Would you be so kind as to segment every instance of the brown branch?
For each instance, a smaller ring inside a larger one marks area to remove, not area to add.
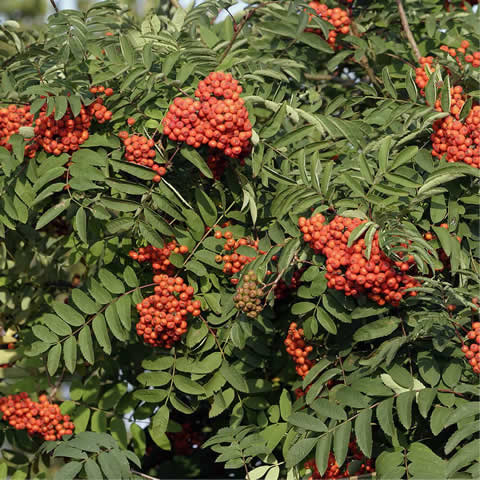
[[[402,26],[405,33],[407,37],[409,43],[418,61],[420,59],[421,55],[415,40],[409,26],[405,11],[403,5],[402,0],[396,0]]]
[[[55,0],[50,0],[50,2],[54,9],[56,13],[59,13],[59,10],[55,2]]]
[[[464,395],[462,393],[454,391],[455,390],[443,389],[437,389],[438,392],[447,393],[449,393],[460,396],[460,397],[464,397]]]

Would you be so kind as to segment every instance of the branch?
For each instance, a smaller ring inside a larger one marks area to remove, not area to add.
[[[415,40],[409,26],[405,11],[403,5],[402,0],[396,0],[401,21],[402,26],[405,33],[412,49],[418,61],[420,59],[421,55]]]
[[[59,13],[59,10],[55,2],[55,0],[50,0],[50,2],[54,9],[56,13]]]

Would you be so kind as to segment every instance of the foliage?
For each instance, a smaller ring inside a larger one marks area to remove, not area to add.
[[[43,108],[57,120],[94,102],[91,85],[106,85],[115,91],[104,102],[114,116],[105,124],[92,123],[88,138],[75,152],[52,155],[40,150],[30,159],[23,157],[32,132],[22,130],[10,138],[11,151],[0,146],[0,318],[5,334],[2,343],[14,343],[14,350],[0,349],[1,394],[46,392],[75,423],[75,435],[44,443],[2,423],[2,478],[49,478],[58,467],[57,478],[126,478],[163,471],[147,459],[153,444],[172,460],[171,436],[188,417],[205,435],[204,448],[237,477],[298,479],[305,474],[304,462],[313,456],[322,475],[331,451],[342,465],[353,437],[366,458],[374,458],[378,478],[479,478],[479,384],[460,347],[474,317],[479,278],[478,168],[431,157],[432,122],[449,114],[448,85],[462,85],[467,97],[459,118],[465,119],[478,96],[479,69],[457,63],[438,47],[459,46],[464,38],[474,45],[480,40],[478,13],[452,5],[446,12],[443,0],[404,1],[408,23],[422,55],[434,54],[441,68],[429,73],[424,96],[414,81],[419,62],[400,22],[397,2],[361,1],[343,7],[353,19],[349,35],[337,35],[335,50],[324,40],[332,26],[301,1],[252,3],[237,17],[213,22],[228,1],[208,0],[186,10],[173,5],[165,15],[149,14],[139,22],[115,2],[99,2],[84,12],[65,11],[50,16],[47,25],[28,30],[9,22],[0,27],[0,106],[29,104],[35,116]],[[298,219],[316,213],[369,220],[351,235],[371,245],[376,231],[381,249],[395,261],[410,254],[416,263],[417,295],[403,299],[399,306],[380,306],[361,295],[354,298],[326,286],[325,257],[312,251],[297,226]],[[213,71],[228,71],[239,81],[253,131],[253,150],[244,162],[231,158],[221,180],[214,180],[205,150],[170,141],[162,132],[162,121],[175,97],[193,97],[198,83]],[[153,293],[152,267],[134,262],[128,253],[148,244],[161,248],[173,239],[190,250],[184,255],[171,253],[170,261],[201,303],[201,315],[188,319],[188,332],[169,350],[147,347],[135,331],[136,305]],[[235,308],[234,299],[243,271],[230,277],[214,257],[224,255],[225,240],[214,232],[258,240],[258,249],[245,246],[239,254],[256,257],[244,271],[253,271],[262,287],[262,309],[255,317]],[[118,133],[124,129],[155,141],[156,159],[167,170],[160,182],[151,182],[156,172],[126,160]],[[302,380],[283,345],[292,320],[302,326],[314,365]],[[223,474],[206,462],[195,464],[195,452],[191,461],[174,456],[174,471],[195,477]]]

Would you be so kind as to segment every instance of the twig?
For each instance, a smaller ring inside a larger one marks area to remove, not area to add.
[[[438,392],[446,393],[450,393],[461,397],[465,397],[464,396],[462,393],[454,391],[455,390],[443,389],[437,389]]]
[[[231,13],[228,8],[230,7],[226,7],[225,10],[230,17],[232,21],[234,26],[234,30],[236,29],[237,25],[236,19],[234,17]]]
[[[241,22],[237,25],[235,25],[235,30],[233,35],[232,38],[224,51],[220,57],[218,63],[221,64],[231,49],[236,39],[241,31],[244,27],[255,11],[257,9],[253,9],[251,10],[245,14]]]
[[[345,372],[343,365],[342,359],[340,355],[337,356],[337,357],[339,361],[342,372],[343,380],[344,380],[344,384],[347,385],[346,379]]]
[[[225,354],[224,351],[221,346],[215,333],[208,323],[206,319],[201,315],[200,314],[200,318],[202,321],[207,327],[209,331],[214,338],[216,344],[224,360],[226,360]]]
[[[59,10],[55,2],[55,0],[50,0],[50,2],[54,9],[56,13],[59,13]]]
[[[405,11],[403,5],[402,0],[396,0],[402,26],[405,33],[412,49],[418,61],[420,59],[421,55],[415,40],[409,26]]]
[[[244,16],[242,20],[239,24],[235,24],[235,30],[231,40],[227,46],[225,50],[221,55],[218,63],[221,64],[231,49],[235,41],[239,34],[246,24],[249,19],[251,18],[255,11],[268,5],[272,3],[277,3],[274,1],[270,1],[261,3],[252,9],[247,12]],[[227,8],[227,13],[231,15],[229,11]]]
[[[170,0],[170,2],[174,8],[180,8],[180,4],[179,4],[178,0]]]
[[[292,258],[292,262],[288,264],[280,271],[272,282],[266,285],[262,288],[262,290],[268,286],[272,285],[271,286],[265,296],[264,306],[266,306],[268,297],[278,283],[282,277],[283,275],[293,262]]]
[[[149,480],[161,480],[161,479],[143,473],[135,470],[131,470],[132,473],[136,475],[146,479]]]

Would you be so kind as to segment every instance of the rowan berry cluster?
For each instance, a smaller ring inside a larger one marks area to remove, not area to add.
[[[456,48],[449,47],[445,45],[440,46],[440,50],[444,51],[449,55],[455,58],[456,62],[463,67],[463,63],[460,57],[462,54],[464,62],[469,63],[475,68],[480,67],[480,51],[474,51],[466,53],[470,46],[470,42],[463,40],[460,47]]]
[[[0,108],[0,145],[10,151],[12,150],[12,146],[9,142],[11,136],[19,133],[19,129],[22,127],[31,127],[33,124],[34,115],[30,113],[30,105],[10,105],[6,108]],[[25,146],[25,155],[29,158],[33,158],[38,148],[36,142]]]
[[[315,363],[307,358],[314,348],[310,345],[306,345],[304,338],[304,332],[303,328],[297,329],[297,323],[293,322],[290,325],[286,339],[284,341],[287,353],[292,357],[296,364],[296,371],[302,378],[305,377],[314,364]]]
[[[105,94],[105,96],[109,97],[113,95],[114,94],[114,90],[111,88],[105,88],[104,86],[100,85],[98,86],[93,86],[90,88],[90,92],[93,94],[99,94],[97,93]]]
[[[424,89],[428,82],[429,76],[425,70],[426,68],[431,75],[434,71],[433,64],[433,56],[421,57],[420,60],[422,67],[416,68],[416,83],[420,90],[421,95],[425,97],[425,93]],[[450,113],[458,119],[466,99],[461,86],[455,86],[450,88]],[[441,104],[441,94],[439,94],[434,106],[435,110],[439,111],[443,111]]]
[[[156,153],[154,147],[155,143],[154,140],[141,135],[130,135],[125,131],[119,132],[119,136],[122,140],[125,147],[125,159],[129,162],[148,167],[158,173],[152,180],[157,183],[161,181],[161,177],[166,174],[166,168],[155,162]]]
[[[416,68],[416,83],[420,90],[421,95],[425,97],[425,93],[424,89],[428,82],[429,78],[425,68],[431,73],[434,71],[433,64],[434,57],[430,56],[428,57],[420,57],[420,63],[423,67]],[[463,88],[460,86],[455,86],[450,89],[450,111],[457,119],[465,102],[465,97],[463,94]],[[434,106],[435,110],[439,111],[443,111],[441,104],[441,99],[439,94]]]
[[[214,260],[218,263],[224,262],[223,271],[225,274],[232,275],[241,271],[243,267],[253,261],[256,257],[247,256],[237,253],[237,249],[242,246],[246,246],[251,248],[262,255],[266,253],[258,248],[258,240],[254,240],[249,238],[241,238],[238,240],[234,240],[232,232],[228,231],[224,232],[216,231],[214,235],[216,239],[225,238],[226,240],[223,249],[228,252],[233,252],[225,255],[217,255]],[[238,283],[238,279],[232,279],[232,283],[234,284]]]
[[[306,268],[302,268],[295,271],[292,276],[290,283],[288,284],[282,279],[279,280],[275,286],[274,291],[274,295],[277,300],[282,300],[289,297],[291,294],[297,290],[300,284],[300,279],[304,272]]]
[[[359,238],[348,248],[348,240],[352,231],[358,226],[367,221],[356,218],[348,218],[336,216],[329,224],[325,224],[325,217],[321,214],[317,214],[308,219],[301,217],[298,223],[304,239],[316,253],[321,253],[326,256],[326,278],[328,282],[328,287],[344,292],[348,296],[357,296],[363,294],[380,305],[390,304],[397,307],[405,295],[416,296],[416,291],[405,292],[406,289],[413,288],[420,284],[405,272],[415,265],[412,255],[403,261],[392,261],[379,249],[378,232],[375,233],[372,243],[370,260],[365,253],[367,246],[364,238]]]
[[[86,107],[82,105],[79,114],[75,117],[69,105],[62,119],[55,120],[53,111],[49,116],[46,112],[46,106],[42,107],[38,117],[35,122],[34,133],[35,131],[35,141],[48,153],[56,155],[75,151],[89,138],[89,130],[93,117],[99,123],[103,123],[111,119],[112,113],[103,104],[103,98],[97,98],[93,103]]]
[[[170,262],[169,258],[172,253],[184,254],[188,252],[188,247],[183,245],[178,245],[175,239],[171,241],[162,248],[158,248],[151,245],[139,248],[138,252],[133,250],[129,252],[129,256],[140,263],[149,262],[152,266],[154,273],[164,273],[171,275],[174,273],[175,269],[174,265]]]
[[[480,105],[474,105],[463,122],[451,115],[435,121],[433,125],[433,132],[431,136],[433,150],[432,155],[440,158],[446,155],[446,159],[448,163],[463,162],[480,169]]]
[[[480,374],[480,322],[472,322],[471,330],[469,330],[467,334],[467,338],[471,343],[468,345],[464,343],[461,348],[462,352],[464,353],[466,358],[476,374]]]
[[[255,272],[249,271],[243,278],[242,284],[238,286],[236,294],[234,297],[235,307],[239,310],[243,311],[249,318],[256,318],[258,314],[263,310],[261,299],[264,295],[263,290],[258,287],[258,280]]]
[[[17,430],[27,430],[28,434],[32,436],[36,434],[40,435],[44,440],[49,441],[59,440],[64,435],[73,433],[75,426],[70,420],[69,415],[62,415],[58,405],[50,403],[46,395],[40,395],[38,402],[31,400],[27,393],[23,392],[19,394],[0,398],[0,410],[3,415],[2,419],[6,421]]]
[[[460,47],[455,48],[444,45],[440,46],[440,49],[455,59],[456,63],[463,69],[467,63],[471,64],[473,68],[480,68],[480,51],[467,51],[470,47],[470,42],[466,40],[463,40]],[[424,89],[428,81],[429,76],[425,70],[426,68],[430,74],[436,69],[433,67],[434,57],[433,56],[419,57],[420,67],[416,68],[416,81],[417,85],[420,89]],[[447,68],[447,74],[450,74],[449,70]],[[420,92],[424,95],[423,91]]]
[[[450,113],[457,119],[458,119],[461,111],[465,102],[465,97],[463,93],[463,88],[460,86],[455,86],[450,89]],[[441,100],[440,95],[435,102],[434,109],[440,112],[444,111],[441,105]]]
[[[445,156],[448,163],[463,162],[480,169],[480,105],[474,105],[464,120],[460,122],[460,114],[466,100],[462,86],[455,86],[450,89],[451,100],[449,116],[436,120],[433,124],[433,132],[431,136],[432,144],[432,155],[439,158]],[[461,65],[458,54],[465,54],[467,49],[470,45],[468,41],[463,41],[460,48],[454,49],[444,45],[440,48],[456,58]],[[416,68],[416,84],[423,89],[429,80],[424,68]],[[474,52],[473,55],[468,54],[464,56],[466,62],[471,63],[475,67],[480,66],[480,52]],[[421,57],[420,63],[432,71],[433,57]],[[437,99],[434,108],[438,111],[442,111],[441,99]]]
[[[308,480],[325,479],[350,478],[353,475],[357,476],[375,472],[372,459],[366,459],[358,447],[355,441],[350,441],[348,448],[349,448],[348,455],[349,461],[344,465],[343,469],[337,464],[333,452],[329,452],[328,465],[324,474],[320,475],[314,459],[309,460],[304,464],[305,468],[311,470],[312,474]],[[353,461],[362,461],[354,472],[349,472],[349,467]]]
[[[430,74],[434,71],[433,65],[434,57],[432,56],[425,57],[420,57],[419,62],[421,66],[415,69],[416,76],[415,81],[417,85],[421,90],[420,91],[422,95],[425,95],[424,89],[428,82],[429,76],[425,70],[427,69]]]
[[[174,277],[163,274],[153,276],[153,281],[157,284],[154,288],[154,294],[145,299],[136,306],[140,319],[136,326],[137,335],[143,336],[145,343],[158,347],[169,349],[178,341],[187,330],[187,320],[188,314],[195,316],[201,315],[200,301],[192,299],[194,292],[193,287],[186,285],[181,277]]]
[[[347,35],[350,31],[350,27],[351,21],[348,12],[338,7],[330,8],[325,4],[315,0],[308,3],[308,5],[324,20],[333,25],[335,29],[329,31],[327,41],[334,50],[338,34]],[[320,29],[308,28],[307,27],[306,32],[312,32],[322,36],[324,35]]]
[[[182,424],[182,432],[170,432],[166,434],[170,440],[174,454],[184,456],[191,455],[194,449],[199,448],[203,443],[205,438],[202,433],[194,430],[190,421]]]
[[[240,158],[249,154],[251,150],[250,140],[252,133],[252,126],[248,118],[248,112],[244,105],[244,101],[238,95],[243,91],[241,87],[231,74],[226,74],[222,72],[212,72],[198,84],[195,94],[199,101],[188,97],[177,97],[170,106],[166,116],[162,122],[164,128],[162,132],[174,141],[184,142],[196,148],[206,144],[211,149],[211,153],[224,153],[227,157]]]

